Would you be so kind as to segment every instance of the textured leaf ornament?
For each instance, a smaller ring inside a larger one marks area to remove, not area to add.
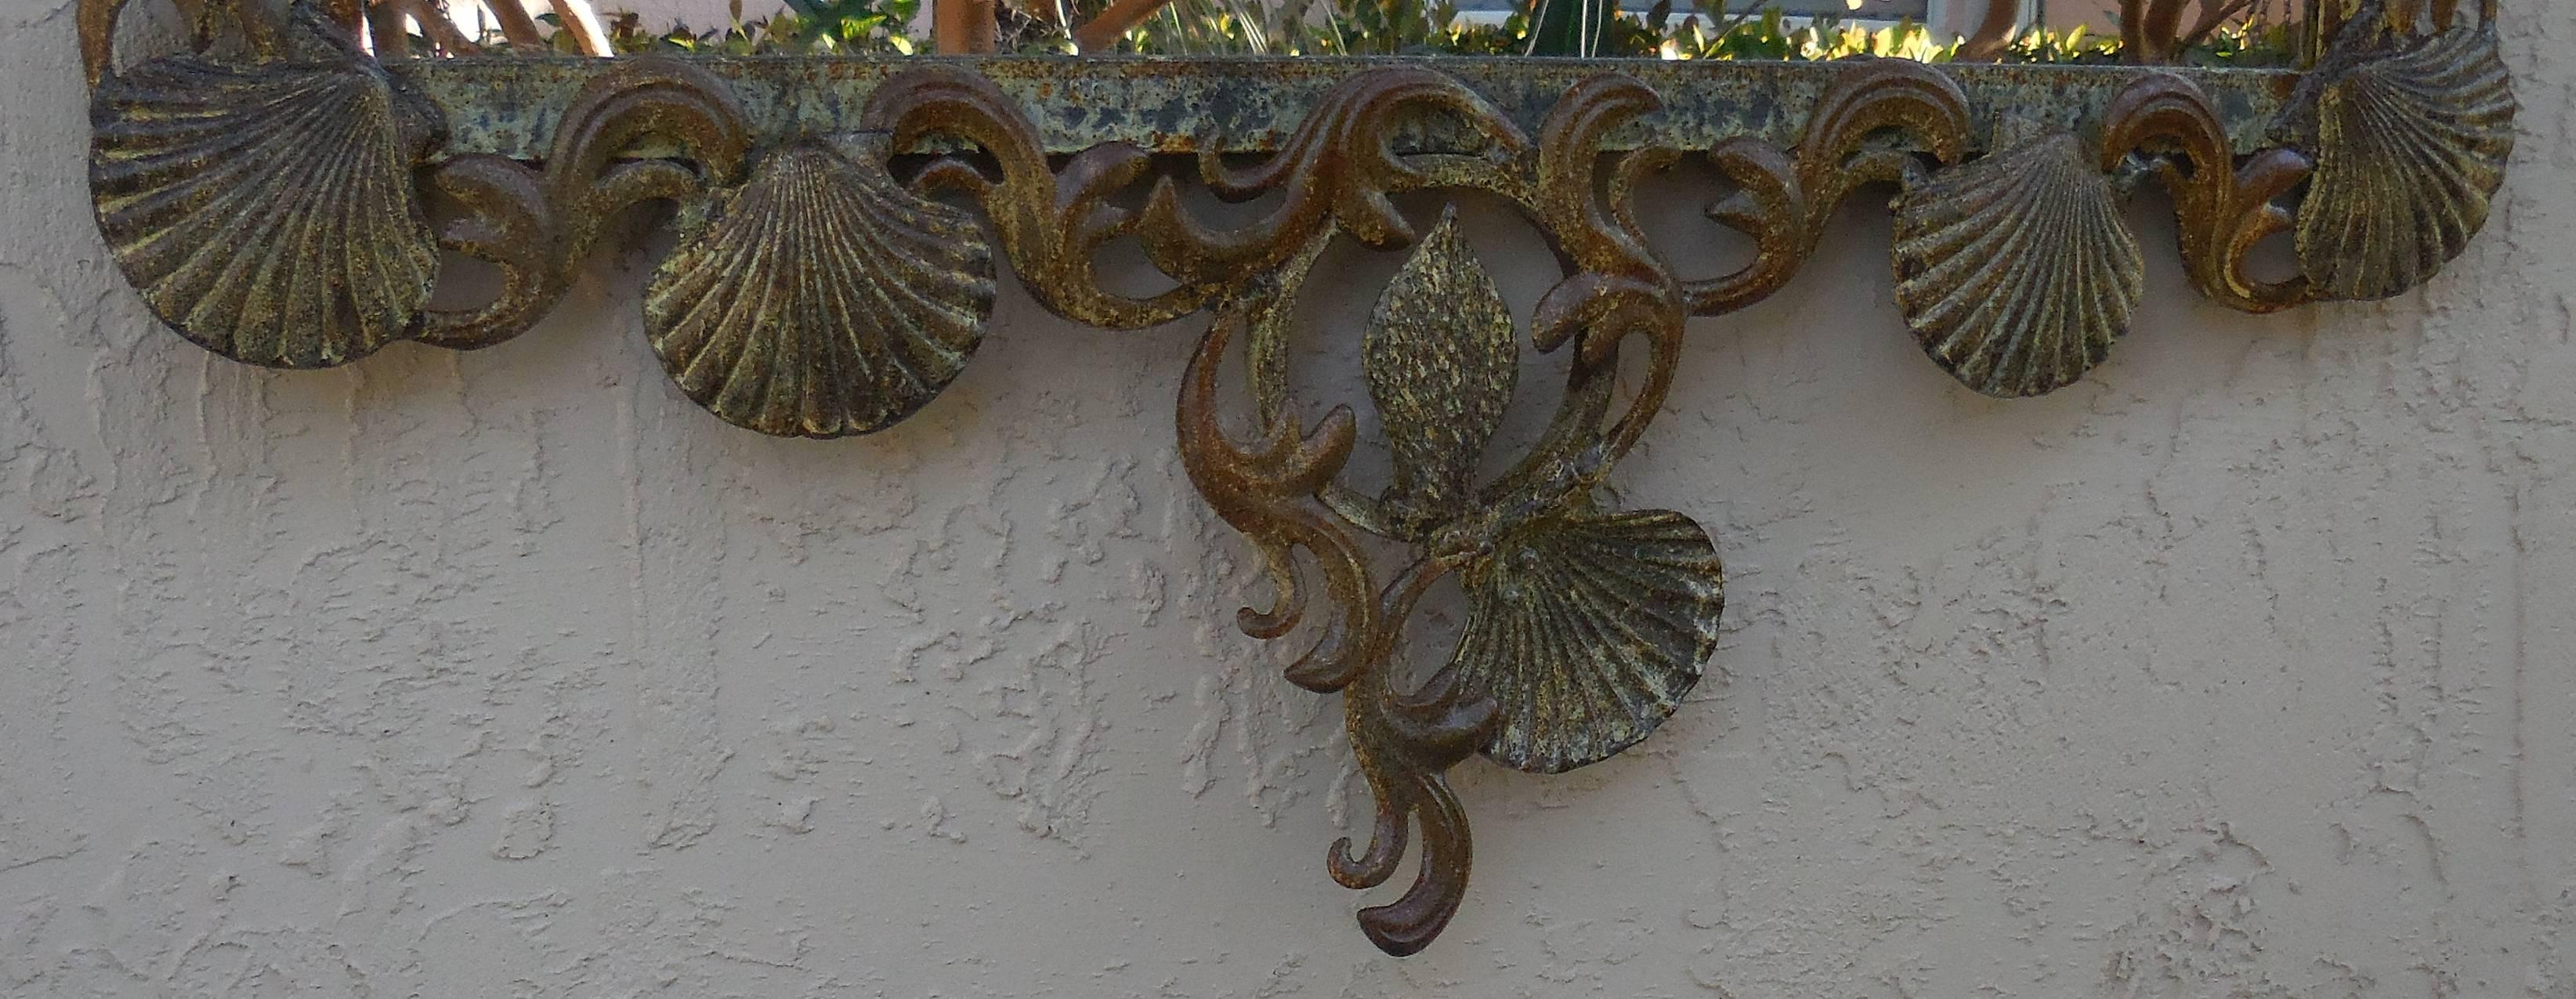
[[[1393,463],[1391,481],[1382,497],[1394,529],[1418,537],[1438,520],[1457,514],[1472,496],[1472,481],[1481,453],[1499,428],[1516,382],[1518,359],[1512,318],[1495,285],[1458,233],[1453,205],[1390,282],[1376,305],[1362,351],[1370,397],[1382,420]]]
[[[317,368],[353,361],[411,333],[427,301],[438,263],[435,237],[422,214],[412,170],[438,131],[435,108],[394,85],[320,17],[298,8],[303,42],[292,61],[237,66],[192,55],[164,58],[103,79],[93,98],[92,191],[101,230],[120,265],[157,316],[191,341],[236,360],[273,367]]]
[[[2391,54],[2365,58],[2327,77],[2314,106],[2316,173],[2298,218],[2296,240],[2302,270],[2324,297],[2362,301],[2391,297],[2422,284],[2460,253],[2485,223],[2513,146],[2516,100],[2491,30],[2463,29],[2395,43]]]
[[[877,431],[917,411],[955,378],[978,343],[994,302],[994,265],[988,242],[969,213],[913,194],[893,181],[874,152],[855,161],[820,143],[793,144],[768,155],[741,189],[718,192],[693,208],[678,247],[656,273],[645,304],[647,329],[667,371],[692,399],[731,423],[772,435],[826,438]]]
[[[2071,383],[2100,361],[2125,329],[2143,294],[2144,257],[2125,224],[2115,190],[2075,137],[2060,133],[1944,171],[1898,199],[1894,259],[1899,304],[1927,354],[1967,386],[1992,397],[2041,395]]]
[[[1556,773],[1604,760],[1641,741],[1674,712],[1701,676],[1701,663],[1715,651],[1723,602],[1723,568],[1707,532],[1681,513],[1652,510],[1610,514],[1580,511],[1535,522],[1508,534],[1490,556],[1466,570],[1471,614],[1449,668],[1494,700],[1501,715],[1482,752],[1496,761],[1527,772]]]

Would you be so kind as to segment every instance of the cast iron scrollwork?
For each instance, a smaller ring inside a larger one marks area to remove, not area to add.
[[[1396,903],[1362,911],[1363,931],[1391,954],[1420,950],[1457,910],[1469,868],[1469,831],[1444,772],[1477,752],[1518,769],[1554,773],[1605,759],[1640,740],[1676,708],[1715,645],[1723,579],[1713,543],[1681,514],[1605,509],[1601,481],[1670,392],[1685,312],[1682,292],[1629,222],[1597,201],[1594,170],[1600,133],[1656,106],[1654,94],[1633,80],[1608,75],[1579,86],[1553,109],[1534,145],[1471,93],[1425,73],[1359,77],[1318,115],[1373,125],[1340,131],[1332,151],[1292,144],[1285,154],[1368,165],[1269,175],[1308,178],[1336,208],[1306,221],[1297,253],[1221,302],[1187,374],[1181,404],[1182,455],[1195,485],[1264,555],[1280,597],[1273,609],[1245,616],[1247,633],[1283,638],[1304,615],[1309,598],[1293,550],[1304,547],[1319,563],[1334,616],[1317,647],[1291,669],[1291,680],[1318,691],[1342,691],[1351,741],[1378,805],[1367,848],[1338,843],[1328,859],[1332,876],[1351,888],[1375,887],[1396,873],[1417,820],[1424,852],[1416,882]],[[1512,317],[1448,213],[1418,237],[1387,196],[1421,188],[1477,189],[1512,200],[1567,260],[1571,273],[1542,296],[1530,328],[1538,348],[1574,351],[1563,402],[1528,453],[1490,484],[1473,481],[1479,458],[1502,425],[1520,361]],[[1310,430],[1301,426],[1284,378],[1294,299],[1321,250],[1336,232],[1413,251],[1382,293],[1361,343],[1369,397],[1380,414],[1394,470],[1374,495],[1343,479],[1357,433],[1351,412],[1336,409]],[[1404,687],[1396,640],[1425,591],[1456,573],[1471,601],[1464,632],[1447,663],[1417,687]],[[1400,157],[1388,147],[1398,104],[1466,117],[1493,141],[1486,156]],[[1218,425],[1217,368],[1234,338],[1245,337],[1263,439],[1248,445],[1229,440]],[[1650,359],[1643,387],[1621,408],[1612,395],[1622,348],[1642,340]],[[1355,529],[1407,544],[1411,558],[1382,577],[1350,535]]]
[[[1839,65],[1779,132],[1734,122],[1693,147],[1626,140],[1684,98],[1670,73],[1591,63],[1544,108],[1519,119],[1440,64],[1355,63],[1287,109],[1275,142],[1200,142],[1196,181],[1223,199],[1270,201],[1241,224],[1213,225],[1184,204],[1181,177],[1154,178],[1140,203],[1122,195],[1153,176],[1153,152],[1123,139],[1063,148],[986,61],[923,59],[888,67],[850,117],[754,113],[743,89],[801,80],[793,63],[625,57],[590,69],[521,155],[457,145],[449,127],[477,109],[438,105],[351,40],[346,21],[300,4],[282,21],[251,0],[185,0],[192,50],[117,69],[111,41],[122,0],[82,0],[83,57],[94,84],[92,182],[101,234],[154,313],[193,342],[240,361],[293,369],[351,363],[398,339],[471,350],[522,335],[559,301],[617,213],[646,201],[677,205],[678,246],[656,269],[642,308],[650,343],[685,394],[727,421],[769,434],[826,437],[873,432],[915,413],[955,378],[985,332],[1005,259],[1042,306],[1084,325],[1134,330],[1208,313],[1178,396],[1178,451],[1193,485],[1267,566],[1272,603],[1239,614],[1248,635],[1307,643],[1287,679],[1343,698],[1349,739],[1377,806],[1364,843],[1334,843],[1327,871],[1353,889],[1383,885],[1418,851],[1420,873],[1398,900],[1359,913],[1369,939],[1393,954],[1424,948],[1458,910],[1471,864],[1467,818],[1446,774],[1474,755],[1538,774],[1595,764],[1644,739],[1681,704],[1717,643],[1725,582],[1715,540],[1682,513],[1619,508],[1604,483],[1673,392],[1688,319],[1739,311],[1778,290],[1815,251],[1838,207],[1863,191],[1893,191],[1895,297],[1927,355],[1967,387],[1996,397],[2044,394],[2085,377],[2143,310],[2144,250],[2124,219],[2128,196],[2152,182],[2173,199],[2186,274],[2214,301],[2257,313],[2317,300],[2383,298],[2419,285],[2461,252],[2488,214],[2512,146],[2513,101],[2489,5],[2463,24],[2456,4],[2364,3],[2311,72],[2279,75],[2277,119],[2248,123],[2242,92],[2195,71],[2133,70],[2083,111],[2005,128],[1994,77],[1891,59]],[[1707,216],[1752,238],[1756,256],[1733,273],[1686,278],[1638,225],[1640,185],[1697,152],[1726,183]],[[1520,324],[1447,208],[1425,229],[1396,200],[1468,193],[1510,205],[1553,249],[1563,273]],[[1378,483],[1350,473],[1361,421],[1293,396],[1288,359],[1317,336],[1349,336],[1392,468]],[[1362,331],[1300,329],[1295,304],[1329,246],[1404,254]],[[1563,392],[1543,430],[1499,476],[1478,478],[1515,397],[1524,328],[1532,349],[1566,357]],[[1401,635],[1431,586],[1453,577],[1467,596],[1467,620],[1444,661],[1412,664]],[[1104,245],[1129,236],[1173,286],[1138,297],[1103,288],[1095,263]],[[500,288],[479,306],[431,307],[443,251],[494,264]],[[1253,434],[1228,434],[1223,369],[1240,345]],[[2248,273],[2255,246],[2289,233],[2297,272],[2273,281]],[[1214,69],[1141,62],[1134,73],[1194,80]]]

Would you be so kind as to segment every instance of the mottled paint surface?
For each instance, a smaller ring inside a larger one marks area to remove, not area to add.
[[[345,371],[270,373],[220,360],[157,328],[107,259],[83,191],[84,97],[68,5],[33,1],[0,10],[0,546],[0,996],[562,996],[1799,997],[2576,997],[2576,318],[2576,8],[2519,3],[2504,26],[2526,113],[2515,167],[2489,231],[2425,293],[2253,319],[2201,302],[2162,253],[2124,350],[2071,388],[2039,401],[1986,401],[1921,360],[1889,302],[1884,212],[1851,212],[1802,279],[1757,309],[1696,325],[1678,402],[1621,472],[1624,495],[1706,523],[1731,569],[1724,637],[1706,683],[1629,756],[1558,779],[1460,769],[1480,839],[1468,906],[1436,947],[1405,963],[1379,957],[1349,924],[1354,898],[1316,874],[1317,845],[1366,815],[1330,701],[1291,689],[1231,621],[1261,591],[1246,553],[1189,492],[1173,453],[1171,408],[1191,330],[1106,334],[1053,321],[1008,283],[992,334],[956,386],[909,424],[858,442],[775,442],[703,414],[660,376],[635,312],[651,258],[603,259],[535,334],[470,355],[399,345]],[[1522,314],[1548,276],[1535,238],[1470,204],[1466,232]],[[1317,303],[1317,321],[1356,331],[1398,254],[1346,264],[1348,299]],[[1357,335],[1305,376],[1356,386]],[[2132,212],[2151,245],[2172,238],[2155,203]],[[1706,235],[1680,211],[1660,227],[1677,247]]]

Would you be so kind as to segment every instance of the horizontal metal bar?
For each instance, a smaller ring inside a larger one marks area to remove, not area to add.
[[[1704,149],[1735,136],[1753,136],[1782,147],[1795,144],[1815,103],[1847,63],[1619,59],[1262,57],[1168,59],[1141,57],[925,57],[687,57],[733,85],[757,141],[855,130],[870,93],[891,74],[936,60],[972,68],[1021,101],[1050,153],[1067,153],[1118,140],[1160,153],[1271,151],[1277,148],[1327,89],[1356,73],[1391,66],[1432,66],[1474,89],[1525,129],[1535,129],[1548,108],[1579,81],[1612,73],[1634,76],[1664,96],[1666,108],[1619,129],[1603,144],[1606,151],[1645,147]],[[1969,95],[1980,143],[2006,142],[2053,128],[2085,128],[2123,87],[2148,73],[2173,72],[2192,78],[2209,94],[2238,154],[2255,152],[2299,74],[2289,70],[2140,68],[2127,66],[1952,64],[1941,66]],[[606,59],[502,58],[399,61],[388,66],[444,108],[453,134],[449,150],[540,159],[571,96],[610,64]],[[1402,142],[1408,152],[1466,151],[1476,140],[1435,123]]]

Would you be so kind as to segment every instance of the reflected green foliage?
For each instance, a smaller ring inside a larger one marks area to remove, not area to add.
[[[1960,38],[1935,38],[1924,25],[1785,15],[1778,7],[1731,9],[1721,0],[1680,11],[1668,0],[1643,13],[1618,12],[1608,0],[1538,0],[1501,20],[1467,20],[1450,0],[1174,0],[1123,37],[1115,52],[1151,55],[1507,55],[1823,61],[1869,55],[1945,63],[1959,56]],[[729,25],[707,31],[682,24],[657,33],[631,12],[605,18],[611,40],[620,52],[669,51],[733,54],[909,54],[930,49],[926,27],[914,27],[924,0],[788,0],[791,10],[769,18],[741,19],[739,2]],[[2226,25],[2176,59],[2183,65],[2263,67],[2293,65],[2296,29],[2289,23],[2259,20]],[[1999,59],[2011,63],[2114,63],[2120,60],[2119,37],[2078,28],[2069,31],[2039,30],[2014,36]],[[1073,45],[1052,16],[1035,16],[1007,3],[1001,9],[1003,50],[1025,54],[1070,53]],[[1077,24],[1095,13],[1107,0],[1076,0],[1059,5]]]
[[[912,54],[929,49],[926,27],[916,38],[914,24],[922,9],[922,0],[785,0],[790,9],[772,17],[743,20],[740,0],[733,0],[729,26],[701,32],[681,23],[658,33],[646,27],[641,16],[630,12],[607,16],[605,25],[612,45],[621,53],[668,51],[738,55],[761,54]]]
[[[1515,14],[1507,24],[1476,24],[1462,20],[1452,3],[1382,3],[1371,0],[1330,0],[1327,6],[1312,0],[1288,0],[1270,9],[1236,0],[1175,0],[1127,36],[1119,51],[1141,54],[1198,55],[1233,54],[1300,55],[1492,55],[1515,52],[1524,19]]]

